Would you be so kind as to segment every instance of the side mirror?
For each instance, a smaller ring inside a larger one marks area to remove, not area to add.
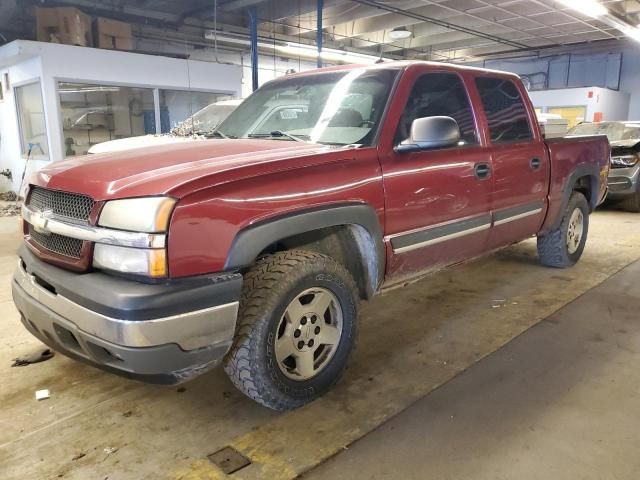
[[[433,116],[414,119],[412,123],[410,137],[398,145],[394,150],[399,153],[450,147],[456,146],[462,138],[458,124],[453,118],[445,116]]]

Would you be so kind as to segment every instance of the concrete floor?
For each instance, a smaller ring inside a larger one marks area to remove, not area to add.
[[[8,288],[18,242],[15,219],[0,219],[0,479],[54,479],[226,478],[205,456],[230,445],[249,457],[253,463],[230,478],[295,478],[333,457],[323,468],[333,468],[334,462],[351,461],[349,457],[337,454],[423,398],[426,402],[450,386],[430,393],[466,370],[465,376],[478,377],[477,394],[488,408],[502,382],[489,381],[473,368],[495,361],[491,354],[505,345],[509,348],[548,326],[542,321],[640,258],[640,221],[632,214],[605,211],[594,214],[586,254],[575,268],[559,271],[538,266],[534,241],[523,242],[490,257],[439,274],[411,286],[378,297],[363,307],[359,344],[350,368],[335,390],[319,400],[293,412],[278,415],[259,406],[235,391],[220,369],[216,369],[178,389],[149,386],[114,376],[59,356],[47,362],[20,368],[10,368],[11,360],[34,350],[39,344],[20,325]],[[627,419],[629,430],[636,425],[632,403],[638,384],[612,385],[633,372],[619,364],[622,358],[605,349],[612,339],[602,331],[603,342],[587,342],[597,358],[578,359],[571,374],[556,378],[545,376],[538,363],[549,367],[569,360],[561,355],[563,345],[577,355],[582,344],[568,341],[539,346],[508,370],[504,364],[504,423],[476,418],[484,411],[460,403],[453,417],[474,421],[454,432],[438,428],[436,417],[419,416],[424,445],[445,444],[459,454],[476,441],[480,446],[473,455],[483,458],[486,472],[504,472],[515,459],[538,468],[536,452],[566,452],[567,460],[553,472],[555,477],[580,478],[570,463],[595,464],[593,457],[615,449],[625,452],[615,432],[602,428],[584,433],[602,441],[600,450],[572,448],[554,427],[563,418],[577,429],[588,412],[610,410]],[[525,423],[541,428],[537,436],[520,440],[529,442],[529,449],[507,448]],[[584,396],[573,397],[552,382],[563,382],[577,390],[585,379]],[[618,334],[622,346],[637,351],[637,336]],[[540,422],[525,422],[511,404],[522,404],[528,415],[539,417]],[[37,403],[33,393],[39,388],[50,388],[52,398]],[[601,315],[595,308],[585,307],[594,327]],[[335,473],[316,469],[311,478],[332,478]],[[556,325],[560,340],[575,332],[561,329],[563,322]],[[460,401],[474,397],[462,388]],[[490,442],[492,435],[504,438],[505,442]],[[599,382],[602,392],[596,396],[594,382]],[[443,452],[439,459],[444,468],[448,462]],[[352,448],[366,448],[366,439]],[[453,400],[454,394],[442,407],[441,413]],[[556,363],[545,363],[555,353]],[[605,479],[612,470],[598,473]]]
[[[637,318],[640,307],[640,262],[636,262],[602,284],[530,329],[498,351],[422,399],[340,454],[305,476],[305,480],[328,479],[336,480],[400,478],[404,480],[423,479],[470,479],[478,480],[571,478],[584,480],[637,479],[640,471],[640,432],[637,415],[640,410],[640,323]]]

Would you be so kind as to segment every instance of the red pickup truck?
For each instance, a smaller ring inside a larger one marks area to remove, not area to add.
[[[53,164],[32,176],[23,209],[24,243],[13,282],[13,297],[25,328],[45,343],[66,355],[120,374],[150,382],[175,384],[189,379],[222,362],[233,383],[249,397],[275,410],[295,408],[329,390],[344,369],[356,336],[359,301],[389,287],[537,235],[540,261],[547,266],[568,267],[579,259],[586,243],[589,215],[605,197],[610,150],[606,136],[547,140],[541,136],[533,107],[517,75],[427,62],[403,62],[331,68],[284,77],[266,84],[243,103],[204,141],[81,157]]]

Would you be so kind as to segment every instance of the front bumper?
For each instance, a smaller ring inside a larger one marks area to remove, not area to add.
[[[27,249],[22,247],[19,252],[20,259],[12,284],[14,302],[21,315],[22,322],[31,333],[52,348],[71,357],[125,376],[153,383],[173,384],[185,381],[218,364],[230,347],[234,336],[242,278],[240,274],[227,274],[189,278],[160,284],[144,284],[98,272],[80,274],[67,271],[40,261]]]
[[[611,168],[608,179],[608,187],[609,189],[608,198],[613,199],[621,199],[629,195],[635,194],[640,191],[640,163],[632,167],[624,168]]]

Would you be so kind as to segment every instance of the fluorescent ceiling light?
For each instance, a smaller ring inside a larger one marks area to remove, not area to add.
[[[607,8],[605,7],[596,0],[555,0],[559,3],[565,6],[581,13],[590,17],[595,18],[601,17],[608,14]]]
[[[258,47],[262,49],[274,50],[277,52],[294,57],[303,57],[311,59],[317,58],[318,54],[317,47],[314,45],[304,44],[295,42],[279,43],[274,44],[270,42],[258,41]],[[324,60],[331,62],[355,63],[368,64],[374,63],[379,60],[378,56],[369,55],[360,53],[328,48],[323,48],[320,57]],[[249,39],[242,37],[236,37],[225,34],[219,34],[217,38],[219,42],[235,43],[241,45],[250,45]],[[205,38],[212,39],[214,35],[213,30],[205,31]],[[388,60],[386,57],[382,60]]]
[[[376,56],[344,51],[335,49],[323,48],[319,56],[324,60],[351,63],[374,63],[380,58]],[[289,42],[285,45],[274,45],[277,51],[291,55],[304,57],[315,58],[318,54],[316,46]]]
[[[628,37],[636,41],[640,42],[640,28],[631,26],[619,26],[618,29]]]
[[[64,87],[57,89],[61,93],[88,93],[119,92],[121,88],[116,86],[112,87],[103,87],[93,86],[91,87]]]
[[[406,27],[397,27],[390,31],[388,35],[393,40],[400,40],[409,38],[412,34]]]

